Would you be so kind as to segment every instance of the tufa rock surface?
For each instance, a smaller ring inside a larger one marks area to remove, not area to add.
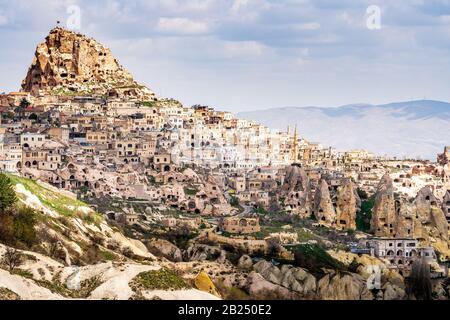
[[[401,238],[414,238],[420,241],[421,246],[432,247],[445,257],[450,257],[450,248],[448,242],[449,238],[448,234],[449,226],[446,216],[434,194],[430,186],[425,186],[420,190],[415,198],[409,200],[399,195],[394,196],[392,181],[389,175],[385,175],[381,180],[376,194],[374,207],[372,211],[372,216],[371,227],[375,235],[380,237]]]
[[[36,95],[41,94],[66,95],[80,95],[84,94],[135,98],[142,100],[153,101],[157,99],[154,93],[144,86],[138,84],[129,72],[123,68],[113,56],[110,50],[96,41],[81,34],[57,27],[51,30],[45,41],[37,46],[34,59],[22,84],[22,90]]]
[[[317,219],[319,223],[330,227],[335,225],[336,217],[336,213],[332,202],[328,185],[326,181],[322,179],[319,183],[319,185],[316,191],[314,201],[314,212]]]
[[[355,194],[354,186],[351,180],[347,179],[337,190],[336,213],[336,227],[343,230],[349,229],[356,230],[356,215],[358,203],[357,194]]]
[[[372,211],[372,217],[371,224],[372,230],[376,236],[388,236],[392,237],[395,236],[396,210],[395,212],[394,188],[392,180],[389,175],[390,174],[385,174],[382,178],[378,186],[376,194],[374,207]]]
[[[282,188],[282,193],[285,198],[285,205],[289,207],[291,211],[300,215],[301,217],[306,218],[311,215],[312,199],[310,187],[310,182],[308,177],[304,169],[295,165],[294,165],[287,167],[285,178]]]

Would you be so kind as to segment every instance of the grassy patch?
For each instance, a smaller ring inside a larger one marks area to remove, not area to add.
[[[101,278],[97,276],[83,281],[80,284],[80,288],[76,290],[71,290],[63,283],[58,279],[53,279],[53,281],[43,280],[33,280],[40,286],[46,288],[52,292],[60,295],[64,297],[69,298],[79,299],[88,298],[91,293],[98,287],[102,284]]]
[[[190,188],[186,187],[184,189],[185,194],[189,196],[194,196],[199,192],[198,189],[194,188]]]
[[[59,281],[38,280],[34,279],[35,283],[40,286],[49,290],[53,293],[58,294],[64,297],[70,297],[71,291],[63,284]]]
[[[155,101],[143,101],[142,103],[141,101],[141,106],[150,107],[155,107],[157,106],[157,102]]]
[[[321,268],[331,269],[339,271],[348,271],[345,265],[339,261],[335,259],[325,251],[322,247],[318,245],[306,244],[302,244],[295,247],[294,251],[295,255],[295,265],[301,267],[305,268],[313,272],[321,272]]]
[[[96,276],[89,279],[84,280],[80,285],[80,289],[72,291],[70,295],[72,298],[79,299],[88,298],[93,291],[100,286],[103,282],[99,276]]]
[[[174,271],[164,268],[160,269],[141,273],[134,278],[130,283],[130,287],[135,291],[146,290],[177,290],[186,289],[190,288],[183,278],[177,275]]]
[[[64,194],[56,192],[39,184],[35,181],[13,175],[8,175],[14,185],[21,184],[39,199],[42,204],[63,216],[70,217],[78,217],[84,221],[91,224],[99,224],[102,220],[101,216],[97,214],[82,214],[78,209],[82,207],[89,207],[89,205],[77,199],[66,196]]]
[[[318,238],[313,232],[307,229],[303,228],[301,228],[298,232],[298,241],[301,242],[307,242],[311,240],[317,240]]]
[[[114,261],[118,260],[118,259],[117,255],[109,251],[101,250],[99,251],[99,255],[102,260],[109,261]]]
[[[30,272],[26,270],[20,269],[15,269],[9,272],[12,274],[17,275],[25,278],[32,279],[33,279],[33,274]]]

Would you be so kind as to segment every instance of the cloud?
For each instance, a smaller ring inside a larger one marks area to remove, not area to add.
[[[254,58],[263,55],[268,48],[261,44],[255,41],[245,41],[241,42],[225,42],[223,46],[225,56],[229,58],[242,57],[247,57]]]
[[[450,99],[450,92],[444,88],[450,81],[450,2],[446,0],[407,0],[403,1],[381,0],[195,0],[89,0],[42,0],[38,1],[18,0],[14,1],[0,0],[0,35],[5,42],[15,44],[0,49],[0,87],[17,89],[31,60],[37,43],[41,42],[57,20],[67,22],[67,6],[73,4],[80,5],[82,16],[81,32],[93,37],[109,47],[122,63],[151,87],[160,87],[187,102],[212,103],[236,108],[240,105],[264,106],[318,104],[338,105],[357,101],[384,102],[399,98],[409,99],[408,92],[425,92],[429,97]],[[373,4],[379,5],[382,10],[382,29],[374,32],[366,28],[366,8]],[[373,90],[380,86],[385,86],[383,91]],[[358,91],[351,85],[358,82]]]
[[[196,35],[205,34],[211,32],[210,27],[207,22],[203,21],[197,21],[186,18],[169,18],[163,17],[159,19],[156,29],[161,32],[165,33],[183,35]]]
[[[4,15],[1,12],[0,14],[0,27],[3,26],[7,25],[9,22],[8,18]]]
[[[293,25],[293,29],[296,30],[317,30],[321,28],[321,27],[320,23],[315,22],[312,22],[308,23],[304,23]]]

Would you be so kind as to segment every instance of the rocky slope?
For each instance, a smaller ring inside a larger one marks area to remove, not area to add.
[[[110,50],[94,40],[83,35],[60,28],[56,28],[51,30],[45,41],[37,46],[35,56],[22,85],[23,91],[30,92],[34,94],[43,93],[61,95],[90,94],[138,98],[142,100],[156,100],[156,95],[144,86],[138,84],[129,72],[123,68],[113,56]]]
[[[11,176],[19,201],[19,205],[29,207],[35,210],[37,223],[35,227],[39,241],[28,249],[16,249],[0,244],[0,299],[46,300],[65,299],[186,299],[218,299],[213,295],[196,289],[173,272],[173,265],[168,265],[150,253],[142,242],[125,237],[119,229],[110,225],[100,216],[85,204],[77,200],[73,194],[55,188],[47,184],[13,176]],[[164,286],[155,279],[168,273],[174,287]],[[19,257],[20,262],[12,268],[9,263],[12,256]]]

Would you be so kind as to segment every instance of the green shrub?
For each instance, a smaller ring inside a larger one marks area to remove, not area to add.
[[[11,244],[14,243],[14,227],[13,216],[9,214],[0,214],[0,242],[7,244]]]
[[[184,191],[186,195],[191,196],[195,196],[198,192],[199,191],[195,188],[186,188],[188,187],[184,188]]]
[[[240,206],[240,203],[238,198],[234,196],[231,196],[230,203],[231,206],[237,208],[241,207]]]
[[[255,208],[253,211],[253,212],[258,214],[261,215],[268,215],[268,214],[267,210],[263,207],[262,206],[258,206],[258,208]]]
[[[361,208],[361,210],[357,213],[356,218],[356,228],[361,231],[366,232],[370,231],[370,223],[372,216],[372,210],[374,206],[375,202],[375,196],[374,196],[362,201]]]
[[[12,274],[21,276],[22,277],[30,279],[33,279],[33,275],[30,271],[21,269],[15,269],[11,271]]]
[[[36,242],[37,237],[35,227],[36,223],[37,223],[35,211],[33,209],[26,207],[19,207],[13,212],[0,214],[0,241],[11,246],[22,245],[29,247],[33,246]]]
[[[36,241],[36,230],[35,232],[36,219],[34,210],[28,207],[20,207],[17,212],[13,217],[13,224],[14,236],[17,242],[25,243],[30,248]]]
[[[178,290],[190,288],[185,281],[173,271],[165,268],[162,269],[145,272],[139,274],[130,282],[130,286],[136,291],[143,290],[171,290],[169,289]]]
[[[14,188],[13,187],[11,179],[9,177],[2,173],[0,173],[0,214],[4,213],[5,211],[9,209],[14,205],[17,200],[17,199]]]
[[[100,259],[101,259],[105,261],[114,261],[118,260],[118,259],[117,255],[109,251],[102,250],[101,249],[99,253]]]
[[[297,246],[294,253],[295,261],[295,265],[300,267],[305,268],[313,272],[320,272],[320,269],[323,268],[331,269],[341,271],[348,271],[345,265],[339,261],[335,259],[325,251],[325,249],[318,245],[306,244],[302,244]]]

